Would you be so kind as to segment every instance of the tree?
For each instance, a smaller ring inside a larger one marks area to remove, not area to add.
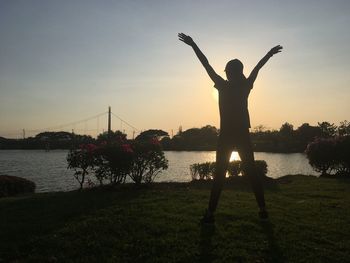
[[[266,126],[262,125],[257,125],[259,126],[255,126],[253,129],[253,132],[256,133],[262,133],[266,131],[267,131],[267,130]]]
[[[85,181],[85,178],[94,167],[95,163],[95,156],[94,154],[97,148],[96,145],[92,144],[88,144],[84,145],[81,145],[79,149],[71,149],[67,157],[68,167],[66,168],[74,170],[74,174],[73,175],[74,177],[78,182],[80,186],[80,189],[82,189]]]
[[[305,145],[321,135],[321,130],[320,128],[315,126],[311,126],[307,123],[303,123],[300,127],[297,128],[296,132],[302,144],[306,144]]]
[[[160,172],[168,168],[168,161],[165,157],[164,153],[161,148],[159,141],[155,138],[147,141],[133,141],[132,147],[134,154],[131,167],[129,173],[130,178],[137,184],[141,184],[143,182],[147,183],[151,183]]]
[[[208,125],[201,128],[192,128],[182,132],[180,136],[180,134],[176,135],[173,139],[174,145],[178,146],[183,149],[186,150],[192,150],[190,149],[199,150],[203,150],[208,149],[215,148],[217,141],[219,131],[213,126]]]
[[[166,132],[162,130],[156,129],[152,129],[141,132],[134,140],[145,141],[149,140],[153,138],[158,138],[156,139],[160,140],[165,137],[169,137],[169,134]]]
[[[341,124],[338,127],[338,135],[343,136],[350,135],[350,122],[349,122],[346,120],[343,121],[339,123]]]
[[[329,122],[318,122],[318,127],[320,128],[321,132],[321,136],[326,138],[328,137],[332,137],[336,135],[337,127],[334,123],[330,124]]]
[[[127,136],[126,134],[118,130],[115,131],[111,131],[110,135],[107,131],[102,133],[97,136],[97,141],[99,142],[106,141],[106,142],[110,140],[112,141],[117,140],[126,140]]]
[[[281,134],[285,136],[289,136],[293,135],[294,130],[293,129],[293,125],[287,122],[285,123],[281,126],[279,133],[280,131],[280,135]]]

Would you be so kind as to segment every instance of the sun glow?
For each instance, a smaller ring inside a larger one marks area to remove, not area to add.
[[[212,90],[212,96],[215,101],[218,102],[218,92],[214,87]]]
[[[233,151],[230,158],[230,162],[233,161],[240,160],[240,159],[239,155],[237,151]]]

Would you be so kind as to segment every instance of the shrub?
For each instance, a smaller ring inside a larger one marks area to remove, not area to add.
[[[241,166],[241,161],[235,160],[237,161],[233,161],[229,163],[227,171],[230,177],[231,176],[237,176],[241,173],[241,169],[240,164]]]
[[[130,178],[137,184],[141,184],[142,182],[149,183],[153,182],[156,176],[163,170],[168,169],[168,161],[165,157],[160,144],[156,138],[152,138],[151,140],[145,141],[133,141],[132,146],[134,153],[131,168],[129,172]]]
[[[350,136],[340,136],[335,138],[335,165],[334,169],[336,172],[336,174],[343,175],[350,175]]]
[[[192,178],[192,180],[207,180],[212,179],[215,173],[215,162],[207,162],[203,163],[198,163],[190,165],[190,171]]]
[[[148,183],[153,182],[156,176],[163,170],[168,168],[168,163],[157,139],[153,139],[146,141],[129,141],[124,137],[118,136],[108,142],[103,141],[98,145],[88,144],[90,145],[81,145],[79,149],[75,149],[70,151],[67,157],[68,165],[68,169],[74,169],[74,176],[80,185],[81,190],[87,175],[92,172],[100,183],[102,185],[106,179],[112,184],[124,183],[128,175],[137,185],[143,182]]]
[[[325,138],[317,138],[312,142],[308,144],[306,151],[307,157],[311,166],[313,167],[315,171],[319,172],[323,175],[329,174],[333,171],[338,175],[350,174],[350,136],[337,136],[339,137]]]
[[[101,185],[104,179],[108,179],[110,183],[116,184],[125,183],[126,177],[129,173],[132,166],[133,159],[134,153],[133,149],[130,143],[121,137],[109,143],[102,143],[97,149],[95,155],[95,159],[96,167],[94,170],[96,177],[99,181]]]
[[[330,172],[333,168],[335,161],[334,163],[335,153],[335,142],[333,138],[318,138],[313,141],[314,142],[309,143],[305,151],[310,164],[317,172],[321,172],[322,176]]]
[[[35,183],[29,180],[19,177],[14,176],[0,175],[0,197],[13,196],[18,194],[29,193],[33,193],[35,190]]]
[[[67,158],[68,165],[68,169],[73,169],[74,171],[73,177],[74,175],[74,177],[78,182],[80,186],[80,189],[82,189],[84,184],[86,175],[93,169],[95,162],[95,157],[94,155],[97,148],[96,145],[92,144],[88,144],[84,145],[80,145],[79,149],[73,149],[69,151]]]
[[[267,161],[261,160],[255,160],[255,165],[257,173],[262,176],[266,176],[266,175],[268,171],[268,166],[266,162]]]
[[[200,176],[199,172],[199,163],[195,163],[195,164],[190,165],[190,175],[191,173],[192,180],[197,180],[202,179],[198,177]]]
[[[192,178],[192,180],[209,180],[215,177],[216,163],[214,162],[207,162],[205,163],[198,163],[190,165],[190,171]],[[241,174],[243,175],[241,161],[236,160],[229,163],[227,171],[229,175],[229,177],[233,177],[237,176]],[[263,160],[256,160],[255,165],[257,173],[261,176],[266,176],[268,170],[267,169],[267,163]]]

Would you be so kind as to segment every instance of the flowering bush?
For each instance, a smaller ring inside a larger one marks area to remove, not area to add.
[[[82,145],[77,149],[71,150],[68,155],[67,160],[69,169],[75,169],[74,176],[78,181],[80,185],[80,189],[82,188],[87,174],[93,172],[100,184],[107,180],[112,184],[124,183],[128,175],[137,185],[143,182],[148,183],[153,182],[154,178],[163,170],[168,168],[168,162],[165,157],[158,140],[154,138],[148,141],[129,141],[124,137],[118,136],[108,142],[102,141],[97,145],[90,144],[86,145]]]
[[[96,149],[97,149],[97,146],[93,144],[87,144],[83,145],[80,145],[78,149],[72,149],[68,154],[67,159],[68,165],[68,169],[73,169],[74,171],[74,175],[75,179],[79,182],[80,186],[80,189],[82,189],[85,181],[86,175],[94,168],[95,162],[95,158],[94,154]]]
[[[98,165],[96,171],[95,169],[95,174],[98,180],[102,183],[103,179],[108,179],[110,182],[115,184],[124,183],[126,179],[126,177],[130,171],[131,167],[133,161],[134,153],[130,144],[126,142],[123,138],[119,138],[109,143],[104,143],[99,149],[96,156]]]
[[[165,157],[160,145],[159,141],[155,138],[148,141],[133,141],[132,146],[134,150],[134,156],[129,176],[137,185],[143,182],[148,183],[153,182],[156,176],[163,170],[168,169],[168,161]]]

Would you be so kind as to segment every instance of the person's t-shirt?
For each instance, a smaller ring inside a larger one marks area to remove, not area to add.
[[[215,84],[215,88],[217,88],[219,95],[220,126],[221,133],[237,131],[250,128],[250,121],[248,109],[248,97],[253,85],[248,79],[243,79],[239,81],[235,82],[231,82],[219,77]]]

